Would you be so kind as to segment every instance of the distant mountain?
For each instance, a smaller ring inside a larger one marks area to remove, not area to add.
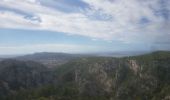
[[[61,53],[49,52],[41,52],[32,54],[22,55],[11,55],[5,56],[5,55],[0,57],[0,61],[4,59],[12,58],[15,59],[23,61],[34,61],[42,64],[50,68],[53,68],[66,63],[72,60],[78,59],[82,57],[98,57],[96,56],[101,57],[120,57],[131,56],[144,54],[149,52],[147,51],[123,51],[121,52],[103,52],[98,53],[76,54]]]
[[[41,53],[36,53],[28,55],[21,56],[14,58],[16,59],[26,61],[34,61],[44,64],[44,65],[49,67],[52,68],[65,63],[72,60],[80,57],[84,55],[75,54],[59,53],[43,52],[39,52]]]
[[[21,54],[19,55],[20,54],[16,55],[18,54],[14,55],[11,54],[12,55],[8,54],[10,55],[0,55],[0,59],[3,59],[14,58],[18,56],[21,56]]]
[[[132,56],[143,55],[141,54],[151,53],[151,51],[116,51],[118,52],[114,51],[116,52],[107,52],[93,53],[97,56],[101,56],[108,57],[121,57]]]
[[[124,57],[120,58],[106,57],[80,57],[82,58],[72,60],[66,63],[59,66],[55,69],[50,69],[40,64],[26,61],[22,61],[10,60],[0,62],[0,100],[170,100],[170,51],[160,51],[148,54],[144,54],[140,56]]]

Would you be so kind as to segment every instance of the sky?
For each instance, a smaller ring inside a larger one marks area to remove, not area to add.
[[[13,54],[22,54],[38,52],[55,52],[78,53],[106,52],[125,51],[141,51],[170,50],[170,0],[0,0],[0,55]]]

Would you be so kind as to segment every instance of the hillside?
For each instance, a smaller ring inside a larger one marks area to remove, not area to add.
[[[54,79],[52,74],[50,70],[45,67],[44,65],[34,62],[30,61],[24,62],[25,61],[20,61],[9,59],[8,59],[0,62],[0,100],[4,100],[3,99],[5,96],[6,95],[12,94],[18,91],[18,90],[22,90],[32,88],[39,87],[50,83],[51,84],[53,80]]]
[[[65,64],[58,66],[55,70],[51,71],[52,70],[45,69],[48,79],[43,74],[39,74],[38,73],[39,77],[34,80],[39,80],[40,76],[44,81],[38,81],[41,85],[30,85],[29,88],[24,86],[23,89],[15,89],[15,92],[9,93],[8,96],[2,98],[1,100],[170,100],[170,57],[170,52],[158,51],[160,52],[156,52],[139,56],[127,57],[120,58],[104,57],[84,57],[70,61]],[[8,68],[4,65],[12,66],[2,62],[1,63],[0,71],[4,73],[12,72],[16,74],[13,67]],[[23,70],[20,69],[20,75],[15,77],[23,76],[24,72],[25,73],[31,69]],[[25,62],[18,62],[20,65],[12,63],[19,68],[22,68],[20,64],[23,66]],[[5,76],[11,77],[15,75],[1,74],[0,77]],[[25,80],[19,78],[17,83],[21,83]],[[44,67],[36,70],[39,73],[43,70]],[[5,83],[9,85],[12,81],[5,81]],[[29,67],[34,68],[30,63],[26,68]],[[4,90],[1,89],[0,94],[4,93],[5,94]],[[27,82],[33,83],[29,80],[29,78]],[[6,87],[6,85],[5,85],[0,89]],[[41,84],[45,81],[47,83]],[[8,88],[12,86],[8,85]],[[1,79],[1,81],[6,79]],[[20,85],[16,87],[20,87]]]

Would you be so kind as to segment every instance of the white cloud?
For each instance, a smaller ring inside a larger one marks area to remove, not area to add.
[[[32,28],[32,29],[36,27],[39,27],[37,23],[34,21],[28,20],[24,18],[24,16],[11,12],[0,12],[0,27],[3,28],[19,28],[23,29],[24,28],[29,29],[27,28]]]
[[[117,35],[115,36],[112,33],[111,35],[112,39],[115,39],[116,36],[118,39],[125,42],[125,43],[136,42],[155,43],[155,41],[166,41],[170,39],[170,34],[169,36],[170,30],[169,28],[170,20],[166,20],[163,16],[159,16],[155,15],[155,10],[160,11],[161,7],[160,0],[82,0],[85,2],[91,5],[92,10],[93,10],[107,14],[108,16],[112,16],[113,19],[111,24],[109,24],[117,27],[112,27],[113,30],[119,30]],[[169,10],[168,6],[169,5],[164,4],[164,8],[168,9],[169,11],[169,12],[165,12],[170,15],[170,8]],[[142,23],[142,18],[146,18],[148,21],[148,23]],[[167,37],[169,38],[164,38],[162,39],[158,37],[160,37]],[[166,3],[170,3],[170,1],[165,1],[165,3]],[[116,32],[111,31],[114,33]],[[166,8],[165,6],[165,5],[167,6]]]
[[[93,39],[101,39],[110,41],[115,40],[120,41],[126,43],[130,43],[135,41],[142,42],[152,42],[156,41],[157,37],[163,34],[169,34],[170,31],[168,27],[166,33],[161,33],[164,29],[165,24],[163,18],[154,14],[153,9],[159,8],[159,0],[143,0],[145,1],[139,0],[82,0],[92,7],[83,11],[78,13],[67,13],[59,11],[59,10],[44,6],[37,0],[3,0],[0,2],[0,6],[9,8],[21,11],[25,13],[32,14],[34,18],[25,18],[25,15],[14,13],[16,12],[5,11],[1,11],[0,16],[0,27],[3,28],[33,29],[54,31],[66,33],[70,35],[79,35],[89,37]],[[91,15],[98,13],[104,17],[109,16],[113,19],[109,20],[99,20],[91,19],[91,16],[85,13],[92,13]],[[140,22],[142,18],[145,18],[150,22],[142,24]],[[167,22],[168,26],[170,22]],[[161,40],[164,41],[164,39]]]

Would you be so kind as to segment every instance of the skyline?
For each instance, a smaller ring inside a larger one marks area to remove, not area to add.
[[[11,54],[24,54],[38,52],[55,52],[78,53],[104,52],[127,51],[143,51],[166,50],[170,50],[170,1],[166,0],[99,0],[35,0],[2,0],[0,3],[0,55]]]

